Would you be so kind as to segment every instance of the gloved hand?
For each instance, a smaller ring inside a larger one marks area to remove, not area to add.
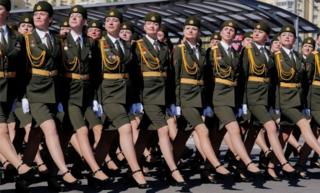
[[[167,111],[169,115],[170,116],[175,116],[176,114],[176,106],[173,104],[172,103],[168,109],[167,107]]]
[[[211,117],[209,118],[213,117],[214,114],[212,108],[209,106],[207,106],[203,111],[203,116],[207,117]]]
[[[136,108],[135,114],[143,114],[144,113],[143,109],[144,110],[142,103],[135,103],[136,107]]]
[[[64,108],[61,102],[59,102],[57,106],[57,110],[58,112],[63,113],[64,112]]]
[[[179,116],[177,117],[181,116],[181,107],[180,106],[176,106],[176,116]]]
[[[244,115],[247,115],[248,114],[247,105],[248,104],[243,104],[242,107],[242,111]]]
[[[97,110],[96,114],[98,117],[102,117],[103,113],[104,113],[103,108],[101,104],[98,104],[98,112]]]
[[[135,114],[136,110],[136,103],[132,104],[131,104],[129,112],[131,114]]]
[[[24,114],[28,114],[26,113],[30,112],[29,103],[27,98],[23,98],[22,101],[22,109]]]
[[[275,110],[275,114],[280,115],[281,111],[280,113],[280,109],[275,109],[274,112]]]
[[[239,108],[237,113],[236,116],[238,118],[239,118],[243,115],[243,111],[242,108]]]
[[[306,117],[310,117],[311,113],[311,112],[309,108],[305,108],[304,110],[303,108],[303,113]]]
[[[98,112],[99,110],[99,104],[97,100],[93,100],[92,109],[94,112]]]
[[[11,112],[15,112],[16,106],[16,100],[15,100],[12,105],[11,110]]]

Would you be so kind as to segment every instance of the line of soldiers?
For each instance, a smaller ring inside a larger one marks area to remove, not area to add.
[[[90,21],[85,32],[84,27],[87,21],[87,10],[79,4],[71,7],[68,18],[61,24],[60,35],[49,30],[54,10],[47,1],[39,1],[34,7],[32,16],[21,16],[17,33],[6,25],[11,6],[10,0],[0,0],[0,53],[0,159],[4,169],[6,180],[16,174],[16,191],[27,192],[30,184],[34,182],[36,173],[48,183],[48,188],[57,191],[81,188],[82,167],[91,172],[86,176],[89,186],[95,189],[102,189],[112,183],[113,177],[120,172],[119,166],[125,159],[131,172],[128,178],[140,189],[150,188],[144,176],[149,165],[159,166],[162,177],[187,192],[188,186],[181,172],[184,165],[184,158],[191,158],[185,144],[191,135],[198,151],[194,164],[204,182],[216,183],[218,179],[228,180],[236,177],[239,181],[247,181],[262,176],[261,166],[272,180],[281,180],[275,168],[279,162],[283,176],[290,178],[300,177],[308,178],[305,166],[308,156],[313,149],[319,156],[320,148],[318,128],[319,118],[320,59],[313,38],[307,38],[303,43],[303,56],[292,49],[295,41],[295,28],[286,25],[272,41],[270,51],[266,46],[271,30],[263,21],[254,25],[253,33],[245,35],[243,49],[238,52],[231,46],[239,28],[234,20],[224,21],[218,33],[213,34],[210,49],[204,50],[199,43],[201,20],[193,16],[186,19],[181,43],[173,48],[166,29],[161,24],[162,17],[153,11],[146,15],[143,29],[145,33],[142,38],[135,38],[132,23],[123,21],[122,13],[115,9],[106,10],[104,28],[99,21]],[[250,159],[250,153],[255,143],[261,148],[260,168]],[[225,158],[229,163],[227,168],[219,159],[222,140],[229,148]],[[296,150],[301,156],[294,168],[288,161],[291,152]],[[73,168],[69,170],[65,156],[72,158]],[[304,137],[304,146],[298,144],[300,135]],[[67,147],[74,149],[75,155],[68,152]],[[283,153],[283,148],[288,141],[287,150]],[[156,155],[155,150],[162,155],[162,159]],[[316,159],[313,165],[320,167]]]

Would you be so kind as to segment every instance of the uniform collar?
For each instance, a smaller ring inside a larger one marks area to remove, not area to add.
[[[70,33],[72,37],[75,42],[79,39],[77,38],[80,38],[80,42],[82,42],[83,39],[82,34],[83,33],[79,34],[75,33],[72,29],[70,32]]]
[[[3,29],[4,35],[8,33],[8,29],[7,25],[4,25],[0,27]]]
[[[220,43],[224,50],[227,52],[228,49],[232,47],[231,44],[229,45],[225,42],[222,40],[221,39]]]
[[[151,44],[152,45],[154,45],[154,42],[157,41],[157,40],[150,37],[150,36],[147,35],[145,36]]]
[[[117,38],[114,37],[108,33],[107,36],[109,37],[113,44],[117,43],[115,42],[118,41],[120,42],[120,38],[119,37]]]
[[[264,45],[260,45],[255,42],[254,43],[258,49],[259,51],[262,47],[263,48],[265,49],[265,46]]]
[[[290,56],[290,52],[293,52],[295,50],[291,49],[290,49],[283,47],[282,48],[288,56]]]
[[[36,27],[36,31],[40,38],[43,39],[44,39],[47,33],[50,34],[49,31],[44,31],[40,30],[37,28]]]

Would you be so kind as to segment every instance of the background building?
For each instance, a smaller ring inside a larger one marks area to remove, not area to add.
[[[129,1],[127,0],[46,0],[49,2],[53,5],[56,6],[68,6],[78,4],[92,4],[105,3],[109,3],[118,2]],[[34,4],[41,0],[12,0],[14,3],[14,8],[32,8]]]

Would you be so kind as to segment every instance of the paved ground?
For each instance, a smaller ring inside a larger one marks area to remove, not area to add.
[[[262,192],[273,193],[319,193],[320,181],[320,169],[310,169],[312,179],[308,180],[294,180],[289,182],[288,180],[284,180],[280,182],[276,182],[268,181],[264,183],[259,182],[254,184],[252,183],[239,183],[231,184],[228,182],[224,182],[224,184],[205,184],[201,183],[199,174],[191,176],[188,181],[190,188],[190,192],[195,193],[228,193],[232,192],[234,193],[238,192],[253,193],[264,193]],[[124,178],[117,178],[115,182],[107,189],[99,192],[104,193],[114,193],[123,192],[138,193],[142,192],[151,193],[167,193],[180,192],[178,188],[166,185],[167,183],[148,177],[147,179],[151,187],[151,188],[147,190],[140,190],[137,188],[128,186],[129,182]],[[33,184],[31,187],[31,193],[41,193],[48,192],[46,187],[46,183],[41,183]],[[0,193],[14,193],[14,183],[0,185]],[[71,193],[78,193],[82,192],[87,193],[91,193],[96,192],[86,186],[87,182],[84,179],[83,182],[82,191],[68,191]],[[256,159],[259,150],[255,148],[252,155]],[[186,174],[190,173],[187,170]]]

